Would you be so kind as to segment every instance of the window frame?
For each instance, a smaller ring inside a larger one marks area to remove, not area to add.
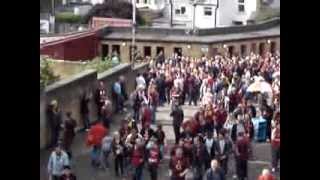
[[[238,12],[240,13],[244,13],[245,11],[245,0],[238,0]]]
[[[204,7],[203,11],[204,9],[204,16],[212,16],[213,12],[212,14],[212,7]],[[206,14],[206,13],[210,12],[210,15]],[[211,11],[208,10],[209,8],[210,10]]]

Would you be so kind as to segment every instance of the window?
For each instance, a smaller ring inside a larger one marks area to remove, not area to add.
[[[184,15],[186,12],[186,7],[183,6],[178,9],[175,9],[175,14],[177,15],[181,15],[179,14]]]
[[[146,57],[147,56],[151,57],[151,47],[149,46],[145,46],[144,49],[144,56]]]
[[[144,3],[147,4],[148,2],[147,1],[149,0],[144,0]]]
[[[238,11],[240,12],[244,12],[245,11],[245,7],[244,0],[238,0]]]
[[[212,8],[210,7],[204,7],[204,15],[207,16],[211,16],[212,14]]]
[[[185,7],[181,7],[181,14],[185,14],[186,10],[186,8]]]
[[[239,4],[238,7],[238,11],[240,12],[244,12],[245,10],[244,5]]]
[[[136,3],[139,4],[139,0],[136,0]]]

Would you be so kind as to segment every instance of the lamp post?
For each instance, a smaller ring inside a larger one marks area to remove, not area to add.
[[[54,25],[55,27],[55,0],[51,0],[51,17],[50,15],[49,20],[51,27],[51,32],[54,33],[55,29]]]
[[[131,49],[132,47],[131,52],[131,65],[132,67],[134,66],[135,56],[134,58],[135,50],[135,34],[136,18],[136,0],[132,0],[132,9],[133,7],[132,12],[132,45]]]

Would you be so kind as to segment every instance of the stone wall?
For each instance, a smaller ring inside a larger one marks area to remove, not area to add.
[[[48,143],[50,136],[48,129],[48,125],[46,120],[45,109],[48,104],[54,99],[58,101],[60,107],[63,112],[63,118],[68,110],[72,112],[72,116],[77,120],[77,130],[82,129],[83,127],[83,122],[82,118],[80,114],[80,101],[81,97],[85,91],[94,92],[98,84],[98,80],[101,80],[105,82],[109,98],[111,95],[111,86],[117,79],[121,75],[126,77],[127,92],[129,93],[134,90],[135,80],[136,75],[140,72],[144,72],[148,68],[148,64],[142,64],[138,65],[132,69],[130,64],[124,63],[126,64],[121,64],[98,75],[95,70],[87,70],[63,80],[57,82],[51,85],[46,87],[44,90],[40,90],[40,149],[44,148]],[[93,99],[92,99],[89,106],[90,112],[90,121],[93,122],[97,120],[96,106]]]

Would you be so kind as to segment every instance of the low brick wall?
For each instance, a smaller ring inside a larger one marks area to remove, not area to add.
[[[111,69],[99,74],[94,70],[87,70],[63,80],[57,82],[51,85],[40,91],[40,149],[41,149],[47,146],[50,138],[50,133],[47,121],[46,116],[45,110],[47,106],[53,99],[57,100],[61,109],[63,113],[63,118],[65,118],[65,114],[67,111],[71,111],[73,116],[77,121],[77,130],[82,129],[83,127],[83,122],[82,118],[80,114],[80,103],[81,97],[85,91],[89,91],[93,93],[97,87],[99,79],[105,82],[109,98],[111,95],[111,86],[117,79],[121,75],[126,77],[127,92],[129,93],[134,90],[135,78],[138,72],[143,72],[148,68],[148,64],[142,64],[137,66],[132,69],[130,64],[121,64]],[[89,107],[90,111],[90,119],[92,122],[97,120],[96,106],[93,99],[91,99]]]

